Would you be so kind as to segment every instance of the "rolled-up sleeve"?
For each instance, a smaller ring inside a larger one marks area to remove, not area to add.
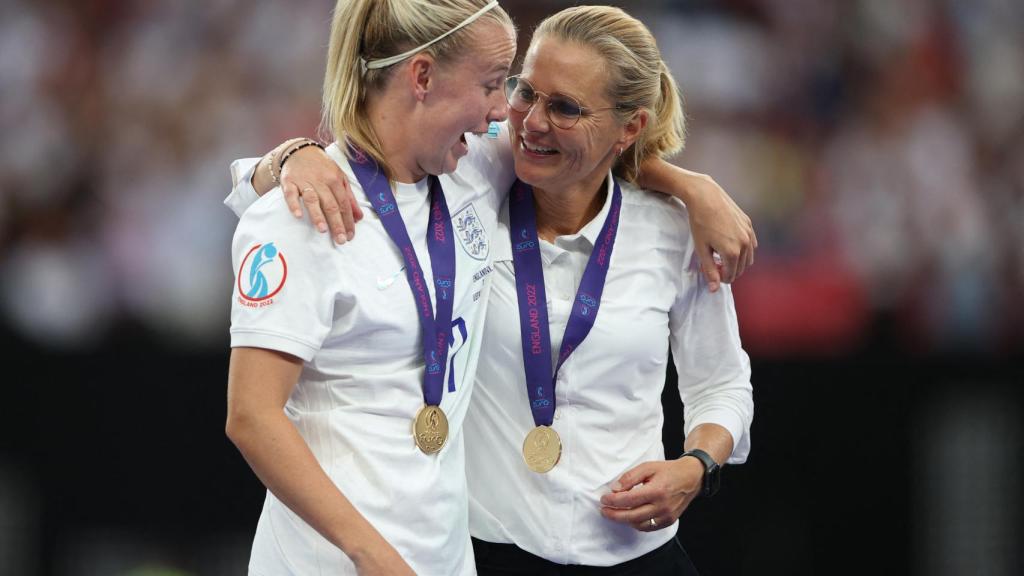
[[[737,317],[730,286],[724,285],[715,293],[710,292],[703,278],[697,270],[684,271],[684,287],[670,313],[671,346],[679,378],[678,383],[680,396],[684,406],[685,431],[688,435],[697,426],[707,423],[717,424],[727,429],[733,437],[733,450],[728,460],[729,464],[740,464],[746,461],[751,448],[750,431],[754,411],[749,357],[742,348],[739,336]]]
[[[229,195],[225,198],[224,203],[240,218],[247,208],[260,198],[251,184],[254,171],[261,158],[244,158],[233,161],[230,166],[232,189]]]

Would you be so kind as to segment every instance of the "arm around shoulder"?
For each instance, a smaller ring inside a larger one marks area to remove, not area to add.
[[[303,217],[303,207],[309,213],[312,225],[321,233],[331,232],[332,239],[338,244],[343,244],[354,237],[355,223],[363,219],[363,212],[353,195],[347,179],[337,164],[316,141],[306,138],[295,138],[282,143],[262,157],[254,165],[249,160],[232,163],[233,190],[226,203],[239,215],[259,197],[280,186],[284,194],[288,210],[297,218]]]
[[[752,265],[757,247],[757,240],[751,220],[710,176],[681,168],[661,159],[649,159],[642,164],[637,183],[643,188],[668,194],[680,199],[687,205],[690,215],[690,223],[702,271],[707,279],[712,292],[717,291],[720,280],[730,284],[743,273],[748,266]],[[721,257],[721,271],[715,257],[715,253]]]

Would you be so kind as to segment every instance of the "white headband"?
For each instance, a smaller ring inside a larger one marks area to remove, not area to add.
[[[362,74],[365,75],[366,71],[370,69],[378,69],[387,67],[402,61],[412,56],[470,24],[499,4],[498,0],[494,0],[469,17],[461,23],[438,37],[422,45],[400,54],[390,57],[372,60],[368,61],[360,56],[360,63]]]

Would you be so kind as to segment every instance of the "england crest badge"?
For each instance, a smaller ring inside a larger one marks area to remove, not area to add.
[[[454,215],[452,219],[454,225],[455,235],[460,241],[463,248],[470,257],[481,261],[486,260],[489,254],[489,244],[487,236],[478,216],[473,204],[469,204]]]

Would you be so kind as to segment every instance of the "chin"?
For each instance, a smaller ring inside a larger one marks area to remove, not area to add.
[[[437,175],[444,174],[450,174],[456,171],[459,162],[462,157],[455,157],[450,154],[444,159],[441,170]]]
[[[459,163],[467,154],[465,153],[460,154],[451,148],[449,148],[443,159],[443,163],[444,173],[449,174],[455,171]]]
[[[515,169],[516,175],[519,180],[534,187],[539,187],[543,188],[547,179],[542,171],[533,169],[534,168],[523,163],[517,163]]]

